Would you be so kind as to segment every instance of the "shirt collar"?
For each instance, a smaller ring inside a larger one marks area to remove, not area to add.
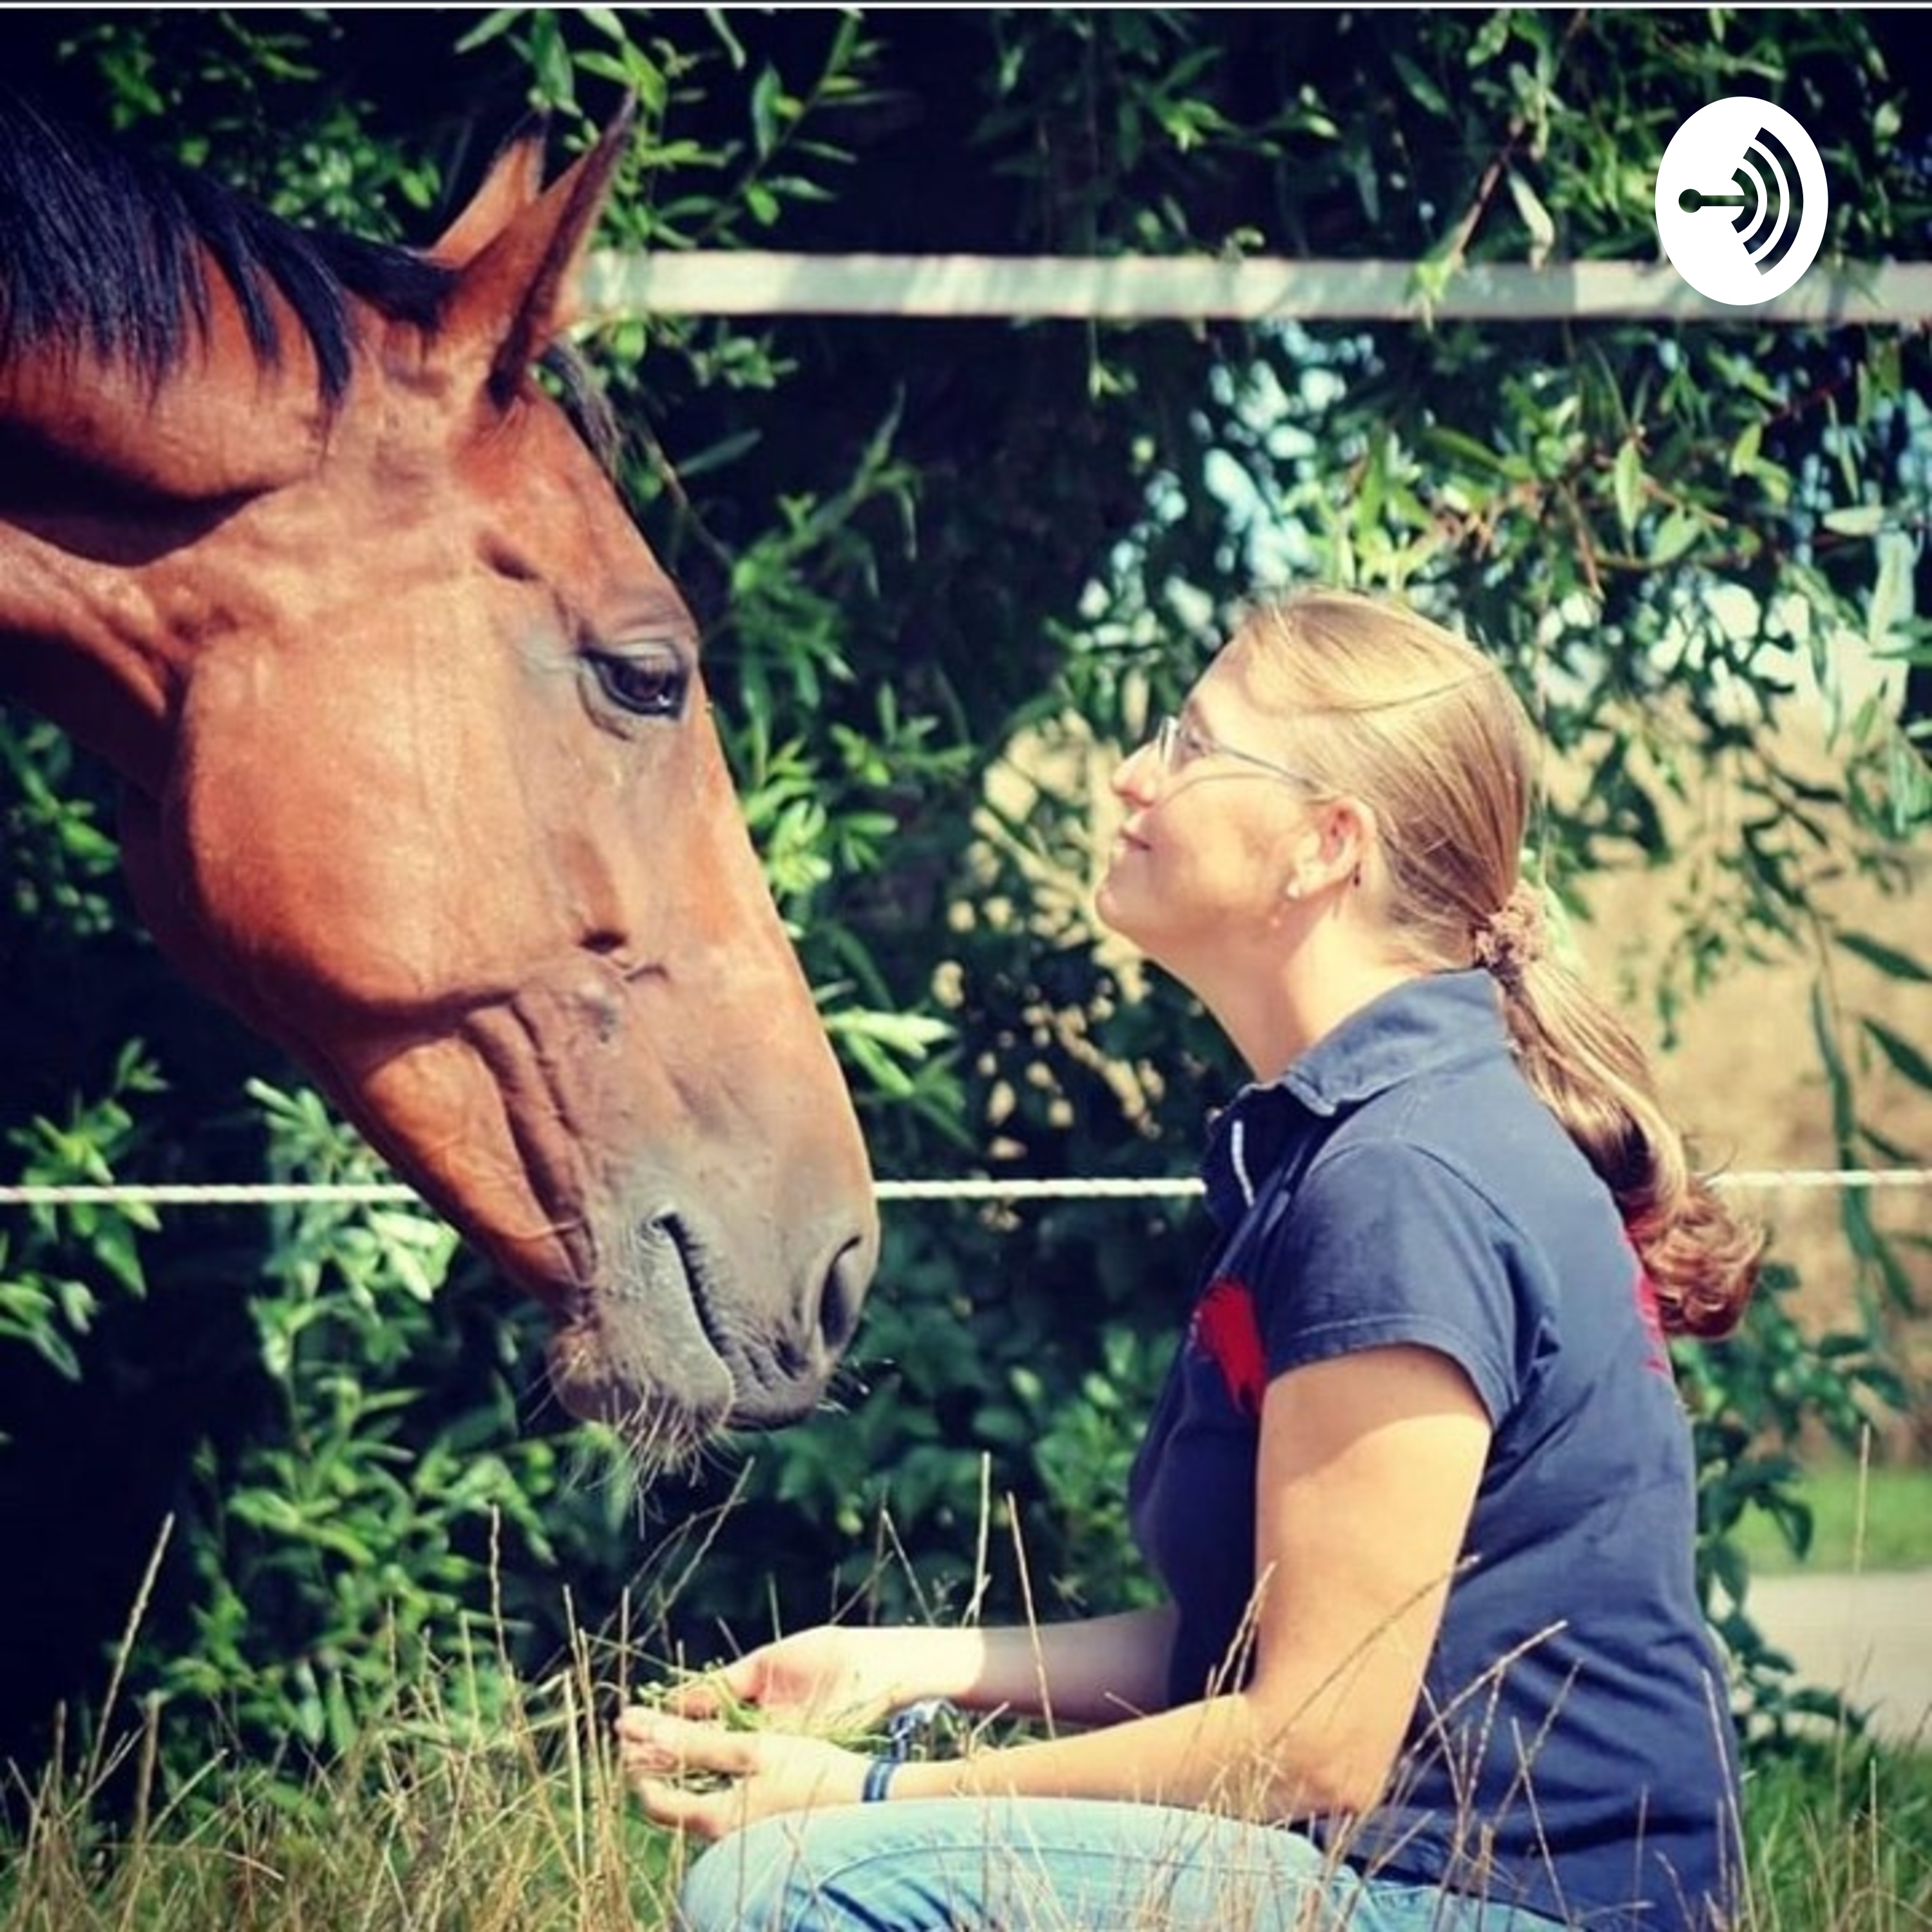
[[[1358,1105],[1403,1079],[1450,1070],[1508,1051],[1508,1036],[1494,978],[1484,970],[1466,970],[1432,974],[1402,983],[1352,1014],[1292,1063],[1274,1082],[1317,1114],[1330,1115],[1347,1106]]]
[[[1216,1222],[1228,1226],[1252,1204],[1258,1184],[1272,1173],[1313,1118],[1329,1118],[1408,1079],[1446,1072],[1508,1053],[1508,1039],[1494,980],[1486,970],[1466,970],[1430,975],[1402,983],[1349,1016],[1271,1081],[1245,1086],[1214,1123],[1202,1168],[1208,1203]]]

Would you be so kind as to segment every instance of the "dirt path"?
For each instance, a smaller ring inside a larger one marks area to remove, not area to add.
[[[1861,1575],[1798,1575],[1755,1579],[1746,1603],[1767,1639],[1792,1659],[1800,1682],[1840,1691],[1854,1705],[1870,1709],[1874,1732],[1884,1739],[1932,1748],[1932,1570]]]

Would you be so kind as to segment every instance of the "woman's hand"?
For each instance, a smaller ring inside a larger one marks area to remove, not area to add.
[[[770,1814],[859,1801],[870,1757],[833,1742],[878,1734],[891,1711],[918,1693],[915,1633],[824,1626],[780,1640],[624,1711],[616,1726],[622,1769],[653,1821],[711,1839]],[[741,1706],[756,1708],[762,1721],[750,1727],[722,1722]]]
[[[893,1708],[920,1694],[920,1687],[905,1683],[889,1662],[889,1655],[904,1648],[904,1634],[826,1625],[779,1640],[665,1693],[662,1708],[677,1716],[711,1720],[726,1713],[734,1703],[757,1707],[764,1715],[793,1730],[820,1736],[853,1736],[876,1731]]]
[[[654,1822],[711,1840],[768,1815],[860,1801],[869,1761],[866,1756],[817,1738],[772,1731],[732,1729],[634,1706],[621,1714],[616,1726],[620,1763],[645,1812]],[[695,1789],[686,1780],[708,1774],[730,1780],[720,1786]]]

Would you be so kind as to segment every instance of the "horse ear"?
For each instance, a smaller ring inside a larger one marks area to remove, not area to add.
[[[530,364],[574,319],[574,280],[634,122],[635,99],[628,98],[596,142],[546,190],[510,218],[500,232],[460,268],[446,310],[440,343],[460,358],[474,354],[485,364],[484,384],[499,404],[506,404],[524,380]]]
[[[493,159],[485,177],[468,202],[433,244],[423,251],[431,259],[454,268],[464,266],[501,233],[514,216],[536,200],[542,186],[542,169],[548,116],[539,111],[527,116],[506,140]]]

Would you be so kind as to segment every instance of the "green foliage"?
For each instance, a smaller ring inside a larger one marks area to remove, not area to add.
[[[1054,1387],[1029,1366],[1014,1370],[1014,1384],[1034,1425],[1033,1453],[1058,1563],[1053,1580],[1061,1609],[1070,1614],[1095,1614],[1158,1601],[1158,1588],[1144,1572],[1124,1570],[1123,1556],[1132,1545],[1126,1502],[1132,1457],[1172,1352],[1124,1325],[1102,1330],[1100,1365],[1082,1375],[1070,1391]]]
[[[216,1710],[226,1730],[257,1751],[283,1744],[344,1752],[396,1675],[454,1646],[482,1598],[491,1555],[508,1535],[540,1562],[552,1550],[535,1504],[556,1445],[520,1432],[507,1364],[487,1379],[464,1364],[459,1405],[446,1401],[459,1337],[434,1312],[455,1246],[450,1232],[419,1208],[322,1202],[276,1207],[265,1278],[248,1303],[266,1399],[262,1423],[226,1452],[205,1441],[195,1456],[195,1508],[179,1532],[191,1577],[189,1642],[164,1630],[138,1673],[144,1694],[201,1726]],[[268,1174],[352,1186],[386,1179],[373,1157],[305,1091],[287,1094],[256,1083],[268,1132]]]
[[[1752,1618],[1748,1598],[1750,1568],[1741,1531],[1757,1519],[1768,1520],[1795,1555],[1804,1556],[1810,1545],[1814,1521],[1799,1488],[1801,1468],[1792,1451],[1806,1424],[1821,1425],[1844,1451],[1857,1454],[1874,1415],[1904,1407],[1907,1390],[1880,1333],[1870,1328],[1806,1335],[1788,1305],[1798,1283],[1790,1268],[1770,1266],[1739,1335],[1719,1347],[1676,1344],[1672,1354],[1691,1414],[1700,1478],[1699,1581],[1702,1600],[1734,1660],[1746,1716],[1746,1741],[1762,1755],[1797,1748],[1821,1717],[1856,1729],[1857,1714],[1834,1693],[1794,1681],[1792,1660],[1767,1641]]]
[[[86,1279],[44,1270],[32,1264],[33,1252],[68,1245],[85,1248],[95,1266],[122,1292],[142,1295],[146,1284],[136,1234],[157,1226],[153,1210],[140,1202],[94,1202],[82,1199],[59,1204],[35,1204],[29,1211],[29,1226],[39,1240],[30,1241],[20,1265],[8,1268],[5,1236],[0,1239],[0,1342],[24,1342],[71,1382],[82,1373],[76,1346],[87,1335],[100,1304]],[[117,1057],[108,1093],[91,1102],[74,1101],[62,1121],[34,1117],[6,1136],[18,1159],[19,1185],[35,1188],[112,1186],[117,1165],[136,1139],[136,1121],[129,1106],[162,1088],[141,1042],[130,1040]]]
[[[1880,1460],[1864,1444],[1858,1459],[1844,1454],[1808,1456],[1796,1487],[1796,1499],[1809,1514],[1802,1554],[1794,1552],[1774,1521],[1761,1517],[1740,1521],[1737,1532],[1754,1575],[1786,1574],[1808,1568],[1823,1574],[1876,1574],[1932,1568],[1932,1468],[1898,1459]]]
[[[625,479],[642,524],[705,626],[708,676],[748,817],[854,1088],[881,1174],[1174,1175],[1240,1072],[1191,1003],[1094,949],[1084,900],[1107,760],[1189,682],[1228,611],[1257,584],[1305,573],[1400,588],[1462,619],[1508,663],[1570,771],[1538,833],[1544,868],[1579,917],[1606,868],[1690,860],[1660,996],[1672,1026],[1740,958],[1803,956],[1817,968],[1816,1043],[1846,1161],[1910,1160],[1865,1100],[1875,1074],[1927,1084],[1926,1046],[1838,995],[1840,956],[1916,983],[1928,963],[1823,916],[1820,892],[1848,873],[1902,894],[1924,862],[1927,343],[1889,329],[1452,322],[1240,328],[631,317],[587,343],[628,430]],[[1120,1603],[1138,1590],[1119,1499],[1137,1422],[1171,1346],[1199,1232],[1179,1209],[1089,1201],[1040,1209],[892,1205],[880,1283],[833,1407],[638,1503],[604,1439],[535,1408],[538,1329],[412,1208],[314,1206],[196,1218],[68,1210],[0,1225],[5,1536],[89,1513],[44,1451],[89,1400],[160,1402],[134,1542],[176,1525],[130,1672],[178,1763],[214,1740],[338,1748],[412,1660],[494,1620],[478,1672],[542,1670],[572,1624],[636,1612],[694,1654],[826,1614],[1052,1613]],[[426,238],[525,104],[547,104],[567,146],[634,92],[640,128],[602,240],[613,247],[1194,250],[1410,258],[1437,292],[1468,262],[1650,256],[1652,163],[1689,109],[1749,77],[1819,130],[1834,179],[1828,259],[1907,254],[1928,212],[1924,112],[1876,14],[1342,11],[987,9],[890,14],[587,8],[272,13],[150,9],[43,21],[33,44],[50,80],[114,127],[154,136],[300,218]],[[0,1133],[22,1178],[377,1178],[291,1070],[178,988],[137,932],[114,877],[106,783],[45,725],[0,713],[0,796],[9,874],[0,912]],[[1843,1209],[1870,1325],[1810,1340],[1780,1270],[1736,1342],[1678,1353],[1704,1471],[1706,1588],[1742,1668],[1756,1740],[1788,1743],[1812,1697],[1755,1637],[1737,1528],[1766,1514],[1802,1546],[1792,1444],[1820,1421],[1844,1438],[1901,1394],[1876,1317],[1912,1293],[1906,1262],[1851,1192]],[[1720,772],[1747,800],[1735,838],[1677,854],[1676,808]],[[1790,766],[1774,733],[1814,686],[1833,730],[1828,774]],[[1862,657],[1915,675],[1904,707],[1875,702],[1850,674]],[[98,1650],[126,1605],[69,1620]]]

